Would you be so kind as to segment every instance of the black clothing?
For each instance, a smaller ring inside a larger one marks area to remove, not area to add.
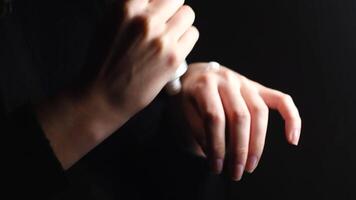
[[[276,113],[272,111],[264,155],[257,170],[251,175],[246,174],[241,183],[233,183],[221,176],[214,176],[208,172],[205,161],[191,155],[180,148],[177,136],[184,127],[172,129],[178,122],[168,117],[169,98],[161,94],[147,109],[140,113],[111,137],[91,152],[67,172],[63,172],[40,128],[29,104],[56,92],[79,78],[83,69],[89,62],[93,42],[100,40],[95,35],[107,7],[103,0],[48,1],[42,0],[14,0],[11,13],[0,18],[0,126],[5,156],[6,170],[2,170],[5,176],[10,175],[9,187],[15,191],[12,195],[25,195],[29,198],[78,199],[259,199],[355,199],[356,136],[354,119],[356,94],[354,90],[356,55],[355,3],[351,0],[290,0],[260,1],[256,0],[236,1],[187,1],[195,9],[197,16],[196,24],[201,33],[200,41],[189,58],[195,61],[216,60],[263,84],[291,94],[299,108],[303,119],[303,130],[299,148],[295,148],[286,144],[283,133],[283,123]]]
[[[3,172],[2,180],[7,183],[4,192],[9,192],[11,197],[16,199],[21,197],[43,199],[137,199],[153,195],[158,199],[166,199],[167,195],[181,199],[196,199],[192,194],[199,190],[197,182],[191,180],[187,184],[184,177],[199,177],[206,169],[204,161],[178,149],[175,141],[166,142],[164,138],[173,139],[168,137],[166,133],[168,124],[167,117],[163,116],[168,97],[164,94],[160,94],[156,101],[148,108],[132,119],[114,135],[94,150],[69,170],[64,172],[51,149],[50,145],[37,121],[32,105],[43,98],[54,94],[66,86],[79,82],[73,79],[82,79],[82,72],[94,62],[99,62],[101,52],[95,47],[101,47],[103,39],[99,37],[103,32],[98,33],[96,29],[107,28],[101,22],[101,18],[105,17],[105,10],[110,9],[104,1],[89,0],[67,1],[56,1],[52,2],[40,0],[29,1],[21,0],[12,1],[13,11],[0,19],[0,58],[1,62],[0,97],[1,102],[0,107],[0,128],[7,151],[5,162],[9,164]],[[175,184],[185,184],[180,188],[187,188],[191,193],[176,191],[177,187],[168,186],[164,181],[172,181],[171,174],[183,172],[187,174],[175,180]],[[179,172],[170,171],[169,165],[179,167]],[[163,174],[162,179],[154,179],[156,173]],[[188,165],[192,161],[197,163],[196,167]],[[140,164],[145,161],[150,166]],[[167,192],[161,193],[162,188]]]

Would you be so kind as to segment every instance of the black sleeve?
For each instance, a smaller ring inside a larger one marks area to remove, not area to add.
[[[54,196],[57,196],[61,191],[65,190],[68,184],[65,173],[51,148],[50,144],[42,130],[31,107],[27,105],[20,108],[14,112],[2,117],[0,124],[0,129],[2,136],[2,146],[5,147],[5,159],[1,162],[5,164],[5,168],[2,172],[6,178],[2,180],[5,184],[6,192],[10,192],[13,199],[18,196],[25,196],[29,199],[49,199]]]

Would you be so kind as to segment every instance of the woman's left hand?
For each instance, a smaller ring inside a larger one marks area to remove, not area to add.
[[[222,171],[225,160],[228,161],[232,178],[237,181],[241,179],[244,171],[252,173],[256,167],[263,152],[265,141],[268,122],[269,109],[277,109],[285,121],[285,134],[288,142],[294,145],[298,145],[301,128],[301,120],[298,110],[290,96],[279,91],[268,88],[241,75],[223,66],[217,69],[211,68],[209,63],[197,63],[190,65],[188,72],[182,78],[182,103],[187,120],[191,127],[196,144],[199,144],[201,154],[208,157],[212,170],[218,174]]]

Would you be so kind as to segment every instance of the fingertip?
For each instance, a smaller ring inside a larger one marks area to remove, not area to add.
[[[298,146],[299,144],[301,132],[302,123],[301,119],[298,114],[298,116],[296,117],[292,117],[288,120],[286,120],[286,130],[285,128],[286,132],[286,136],[288,141],[291,145]]]
[[[241,181],[244,171],[244,167],[245,169],[244,165],[240,164],[236,164],[238,165],[234,165],[232,177],[233,180],[237,182],[240,181]]]
[[[216,174],[221,174],[222,170],[223,170],[223,166],[224,160],[222,159],[214,159],[210,162],[212,162],[211,165],[212,171]]]
[[[300,128],[295,128],[297,129],[293,129],[289,134],[289,142],[293,145],[297,146],[299,145],[301,130]]]
[[[246,169],[246,172],[250,173],[250,174],[254,172],[257,167],[258,163],[258,159],[259,160],[257,156],[253,155],[251,156],[249,156],[247,162],[246,167],[245,171]]]

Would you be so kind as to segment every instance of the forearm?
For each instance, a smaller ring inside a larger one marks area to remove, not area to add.
[[[68,169],[91,150],[123,125],[130,117],[129,115],[124,113],[124,111],[117,108],[112,108],[100,94],[96,93],[91,94],[79,97],[73,97],[73,95],[66,94],[62,94],[40,105],[36,108],[38,119],[46,135],[50,142],[52,148],[62,165],[64,169]]]

